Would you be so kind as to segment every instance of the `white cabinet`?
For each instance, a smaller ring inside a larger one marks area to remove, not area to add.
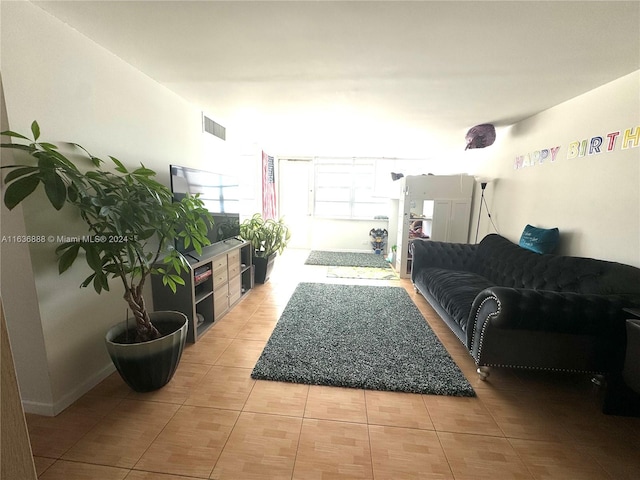
[[[411,270],[411,257],[409,249],[410,242],[416,238],[427,238],[432,240],[456,243],[468,243],[472,195],[474,180],[472,176],[466,175],[422,175],[420,176],[408,176],[401,179],[401,196],[399,201],[396,269],[402,278],[410,277]]]

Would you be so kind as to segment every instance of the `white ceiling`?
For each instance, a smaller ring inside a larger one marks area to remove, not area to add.
[[[34,1],[38,5],[198,107],[227,127],[229,136],[240,131],[278,149],[279,154],[343,143],[348,156],[367,143],[386,155],[405,155],[407,143],[420,143],[425,151],[452,140],[464,148],[464,134],[472,125],[488,122],[504,127],[640,68],[640,2],[447,1],[399,2],[342,2],[94,1]]]

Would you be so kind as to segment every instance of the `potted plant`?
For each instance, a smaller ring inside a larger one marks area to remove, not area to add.
[[[200,253],[203,246],[209,244],[206,234],[213,220],[198,197],[187,196],[177,203],[168,188],[155,180],[155,172],[143,166],[130,171],[117,158],[109,157],[114,165],[114,172],[101,169],[105,162],[77,144],[69,144],[80,151],[76,163],[64,155],[57,145],[38,141],[41,131],[36,121],[31,124],[32,141],[27,136],[11,131],[0,132],[21,142],[2,144],[2,148],[16,149],[27,154],[23,164],[2,166],[10,170],[5,177],[4,204],[11,210],[34,192],[41,184],[51,205],[58,210],[68,205],[76,209],[87,228],[87,233],[56,247],[59,274],[65,272],[79,259],[84,258],[92,273],[81,283],[82,288],[92,285],[97,293],[110,290],[109,279],[118,279],[123,286],[125,299],[132,314],[131,327],[128,319],[107,332],[106,339],[107,348],[116,367],[125,381],[136,391],[150,391],[164,386],[171,378],[177,367],[186,338],[187,318],[180,312],[149,313],[142,293],[146,282],[151,274],[161,275],[164,284],[176,292],[176,285],[185,283],[179,274],[189,269],[186,259],[173,247],[177,237]]]
[[[254,268],[254,282],[264,284],[268,279],[273,268],[276,256],[282,253],[290,240],[291,234],[288,227],[281,218],[277,221],[273,219],[264,219],[260,213],[256,213],[250,218],[243,221],[240,225],[240,236],[245,240],[250,242],[254,250],[253,260]]]

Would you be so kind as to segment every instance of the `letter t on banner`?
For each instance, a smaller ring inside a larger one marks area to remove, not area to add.
[[[264,152],[262,152],[262,215],[264,219],[276,218],[276,205],[275,182],[274,156],[269,156]]]

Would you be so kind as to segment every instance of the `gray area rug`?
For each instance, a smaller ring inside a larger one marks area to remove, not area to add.
[[[311,265],[336,266],[366,267],[391,268],[388,262],[385,260],[384,255],[372,253],[350,252],[311,251],[304,264]]]
[[[298,383],[457,396],[475,396],[474,390],[426,322],[404,288],[398,287],[301,283],[296,288],[252,372],[251,378]]]

